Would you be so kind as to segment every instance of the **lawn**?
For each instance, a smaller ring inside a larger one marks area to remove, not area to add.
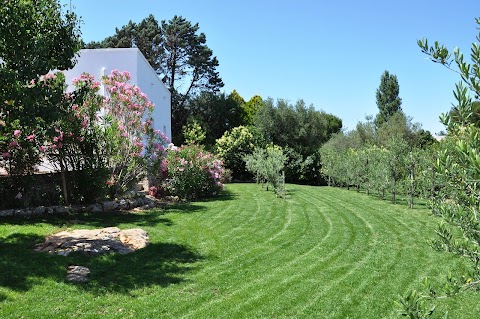
[[[394,302],[399,294],[410,288],[420,288],[422,279],[427,276],[439,284],[450,270],[462,269],[466,264],[454,256],[432,250],[426,242],[434,236],[434,227],[438,221],[424,208],[409,209],[354,192],[332,188],[287,185],[288,199],[282,200],[252,184],[232,184],[227,186],[225,195],[215,200],[189,203],[140,213],[106,214],[28,220],[0,219],[0,318],[321,318],[396,318],[397,314]],[[145,229],[150,235],[151,245],[130,255],[106,255],[98,257],[86,257],[81,255],[55,256],[33,251],[33,247],[47,235],[62,229],[98,228],[109,226]],[[451,318],[480,318],[480,293],[468,292],[458,296],[437,302],[438,315],[447,308]],[[91,268],[89,284],[72,284],[65,281],[66,267],[72,263]]]

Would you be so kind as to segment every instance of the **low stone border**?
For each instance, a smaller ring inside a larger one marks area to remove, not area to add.
[[[135,198],[121,199],[113,201],[106,201],[99,203],[88,205],[80,205],[62,206],[60,205],[47,207],[41,206],[32,208],[0,210],[0,217],[27,217],[45,215],[77,213],[87,212],[96,213],[108,212],[122,210],[130,210],[139,207],[147,209],[155,207],[156,203],[154,199],[151,199],[145,196],[141,196]]]

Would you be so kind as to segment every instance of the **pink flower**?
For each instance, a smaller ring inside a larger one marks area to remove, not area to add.
[[[13,142],[10,142],[9,147],[11,148],[13,148],[19,145],[18,144],[16,141],[11,141]]]
[[[14,137],[17,137],[20,133],[22,131],[18,130],[15,130],[13,134]]]
[[[39,147],[41,152],[44,152],[48,149],[44,146],[41,146]]]
[[[36,135],[32,134],[26,137],[26,139],[30,142],[32,142],[34,140],[35,136]]]
[[[5,160],[5,158],[10,158],[11,156],[12,155],[8,152],[4,152],[2,155],[2,156]]]

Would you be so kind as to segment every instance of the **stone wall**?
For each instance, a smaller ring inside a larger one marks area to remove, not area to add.
[[[139,207],[146,209],[151,208],[155,206],[155,201],[145,196],[139,196],[135,198],[121,199],[113,201],[106,201],[89,205],[78,205],[64,206],[60,205],[52,206],[42,206],[20,209],[12,209],[0,210],[0,217],[28,217],[44,215],[65,214],[86,212],[97,213],[117,211],[124,210],[128,210]]]

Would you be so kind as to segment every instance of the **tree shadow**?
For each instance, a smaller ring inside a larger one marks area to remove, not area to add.
[[[30,289],[35,285],[38,278],[48,278],[57,281],[62,281],[66,274],[66,267],[68,263],[64,257],[56,255],[51,255],[34,251],[33,249],[36,244],[44,240],[43,236],[35,234],[13,234],[0,239],[0,274],[0,286],[8,288],[17,291],[26,291]]]
[[[184,281],[183,275],[194,268],[194,263],[204,258],[185,246],[173,243],[151,243],[147,247],[126,255],[110,254],[91,257],[78,253],[62,256],[33,251],[35,244],[42,242],[44,237],[34,234],[12,234],[0,240],[0,286],[16,291],[27,291],[36,285],[42,285],[42,279],[48,279],[58,282],[66,282],[67,269],[68,265],[79,265],[88,267],[91,271],[89,283],[78,285],[80,289],[100,294],[107,292],[116,292],[128,294],[132,289],[156,285],[164,287]],[[0,301],[5,300],[6,296],[0,294]]]
[[[95,227],[111,227],[123,224],[134,224],[140,227],[144,226],[153,227],[162,224],[168,226],[172,226],[173,222],[169,219],[165,217],[165,211],[160,208],[155,208],[150,210],[137,212],[133,211],[118,211],[99,213],[81,213],[83,212],[55,215],[46,215],[26,217],[4,217],[0,218],[0,225],[33,225],[41,223],[48,224],[62,228],[71,226],[77,224],[83,224]]]
[[[94,257],[89,257],[79,254],[72,256],[71,263],[88,267],[91,271],[89,276],[90,282],[84,285],[78,286],[83,290],[98,294],[103,294],[109,292],[115,292],[127,294],[132,290],[143,287],[157,286],[166,287],[172,284],[177,284],[185,281],[184,274],[194,269],[196,262],[204,258],[185,246],[173,243],[153,243],[133,253],[124,255],[116,254],[110,254]]]

